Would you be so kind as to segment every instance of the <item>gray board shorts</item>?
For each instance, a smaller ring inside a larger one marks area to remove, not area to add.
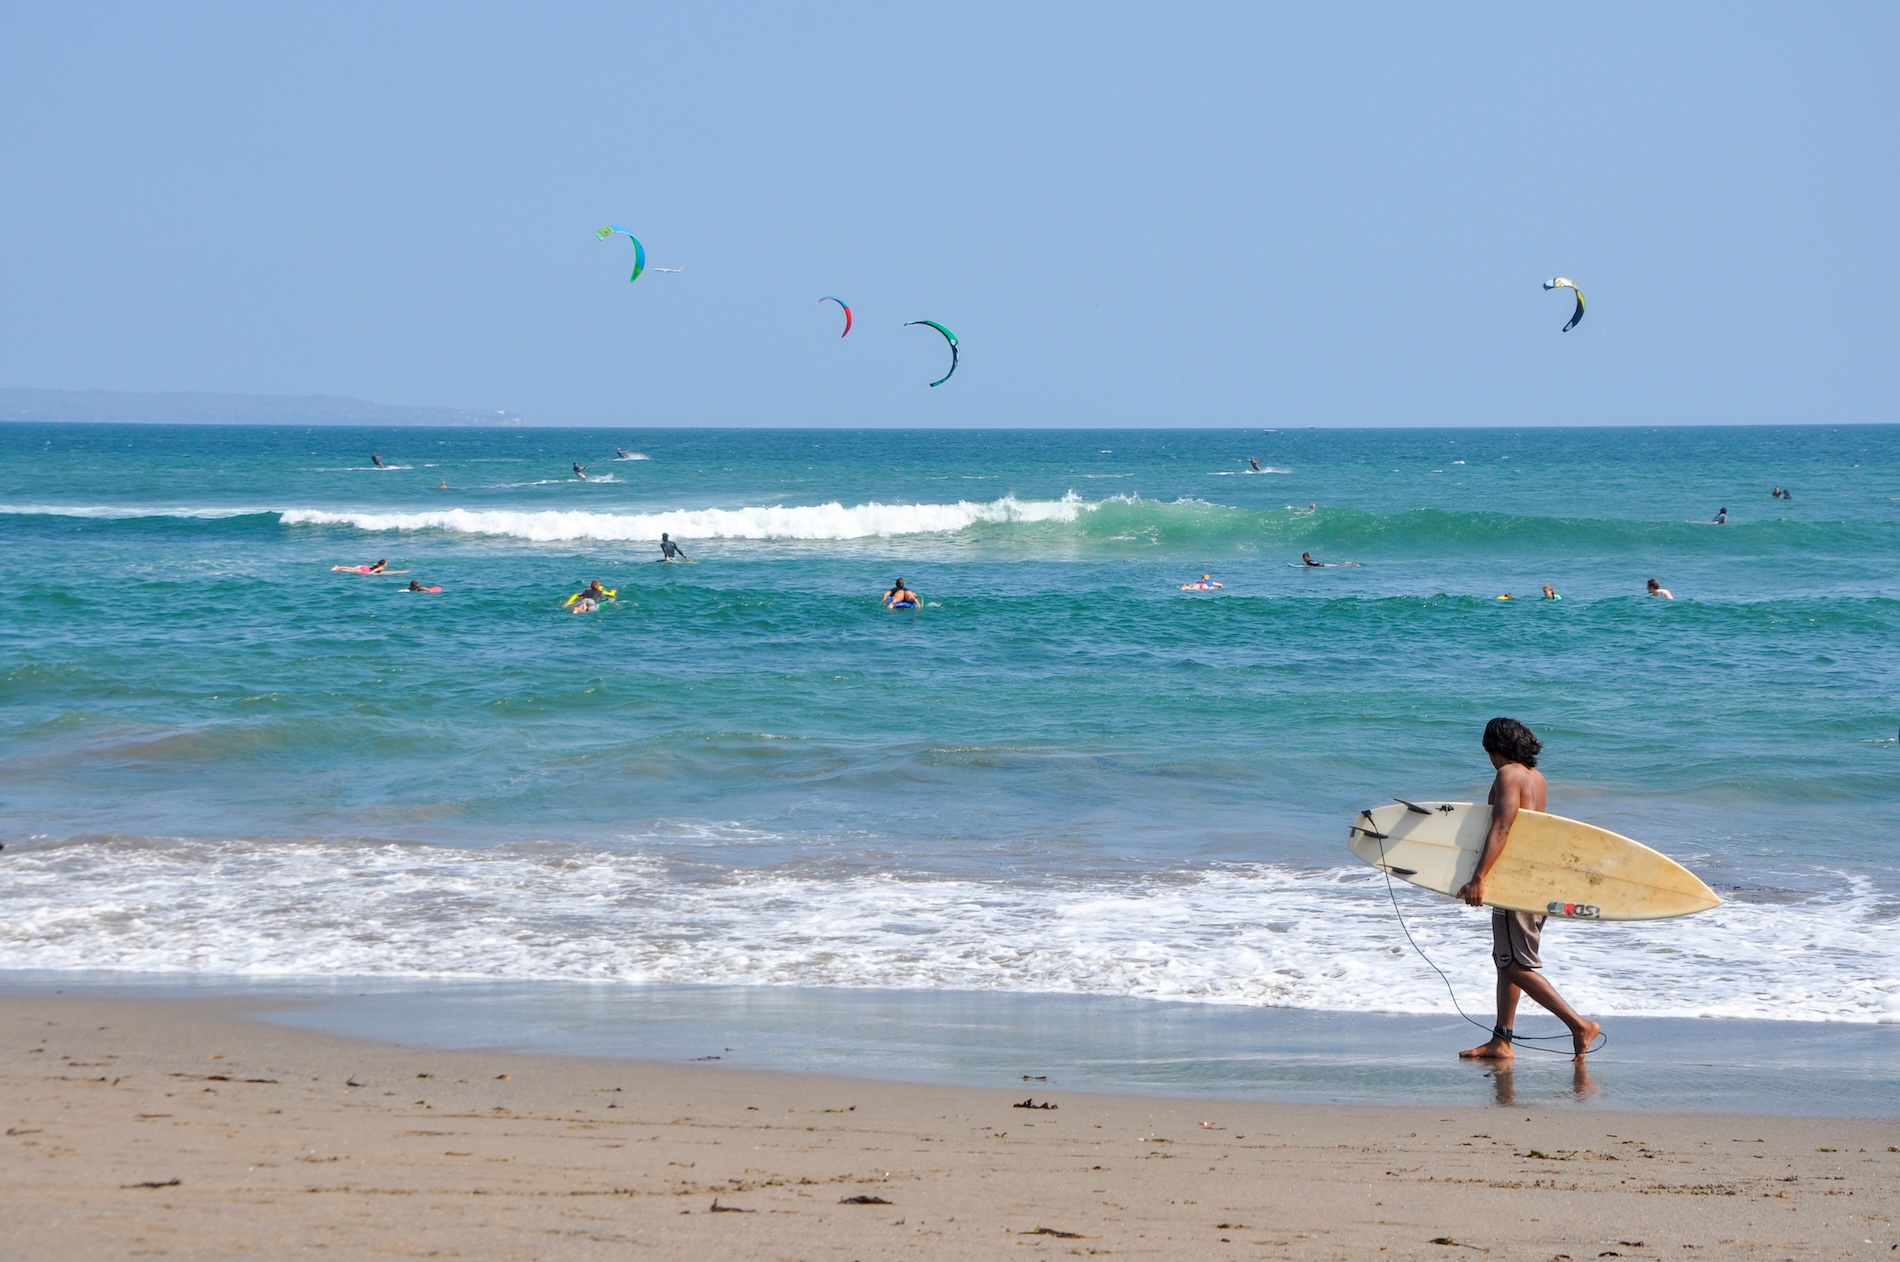
[[[1541,931],[1546,919],[1544,915],[1525,912],[1494,909],[1492,918],[1493,958],[1497,969],[1502,970],[1515,964],[1530,969],[1541,969],[1540,945]]]

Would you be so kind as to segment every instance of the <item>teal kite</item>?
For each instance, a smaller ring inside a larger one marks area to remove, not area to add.
[[[629,229],[616,225],[610,225],[599,230],[596,235],[598,240],[604,240],[615,233],[626,235],[632,242],[636,252],[634,268],[629,278],[630,283],[637,280],[645,269],[646,257],[643,244]]]
[[[941,378],[928,384],[932,387],[940,386],[954,375],[960,359],[960,355],[957,337],[951,330],[939,323],[931,320],[907,321],[905,327],[916,325],[926,325],[934,329],[944,336],[948,343],[952,354],[952,359],[949,371]]]

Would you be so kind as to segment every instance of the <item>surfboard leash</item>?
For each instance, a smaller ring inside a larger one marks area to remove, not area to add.
[[[1397,901],[1383,845],[1384,836],[1368,832],[1379,844],[1381,860],[1380,868],[1396,919],[1413,950],[1442,980],[1455,1010],[1467,1022],[1496,1037],[1500,1027],[1487,1025],[1467,1014],[1459,1003],[1451,978],[1423,951],[1410,932]],[[1513,1031],[1507,1036],[1511,1045],[1526,1044],[1526,1050],[1559,1055],[1575,1055],[1574,1050],[1537,1046],[1542,1042],[1572,1038],[1569,1033],[1539,1036],[1517,1034]],[[1599,1031],[1597,1040],[1585,1051],[1585,1055],[1595,1053],[1607,1044],[1607,1035]]]

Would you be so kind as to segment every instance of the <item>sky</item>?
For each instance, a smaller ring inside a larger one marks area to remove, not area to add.
[[[511,409],[542,425],[1289,426],[1857,423],[1898,421],[1894,305],[1900,116],[1892,90],[1900,7],[1890,4],[1321,5],[1053,3],[655,4],[0,3],[0,386],[352,395],[380,402]],[[1555,274],[1577,279],[1590,301],[1583,324],[1562,334],[1572,299],[1540,288]],[[631,244],[593,236],[611,221],[643,237],[650,271],[630,286]],[[958,332],[963,364],[940,389],[947,348],[924,317]],[[852,302],[857,327],[841,340],[827,293]]]

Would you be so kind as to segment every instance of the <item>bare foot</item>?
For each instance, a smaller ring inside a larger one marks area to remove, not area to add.
[[[1514,1059],[1514,1049],[1509,1041],[1498,1038],[1494,1038],[1479,1046],[1459,1052],[1459,1057],[1463,1059],[1477,1059],[1507,1062]]]
[[[1585,1058],[1592,1044],[1601,1032],[1601,1024],[1584,1019],[1581,1028],[1573,1033],[1574,1061],[1581,1062]]]

